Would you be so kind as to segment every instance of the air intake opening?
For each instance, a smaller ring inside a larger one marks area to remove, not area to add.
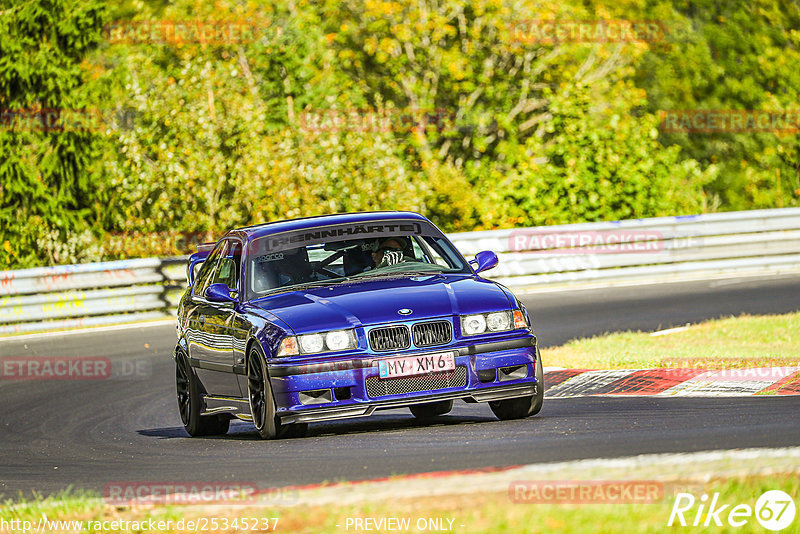
[[[500,382],[519,379],[527,377],[528,373],[528,365],[519,365],[517,366],[502,367],[498,369],[498,377]]]
[[[322,389],[318,390],[301,391],[298,395],[299,400],[303,405],[316,404],[329,403],[333,401],[332,391],[329,389]]]
[[[367,394],[372,398],[390,395],[396,395],[414,392],[429,391],[451,388],[464,388],[467,383],[467,366],[456,366],[455,370],[425,374],[416,376],[381,379],[377,376],[368,377],[365,382]]]
[[[349,400],[351,397],[351,387],[338,387],[334,389],[334,395],[337,400]]]
[[[489,369],[479,370],[478,373],[479,379],[481,383],[487,383],[494,382],[496,378],[496,369]]]

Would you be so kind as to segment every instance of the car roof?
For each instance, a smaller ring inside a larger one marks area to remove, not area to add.
[[[428,221],[425,217],[417,213],[408,211],[374,211],[372,212],[365,212],[345,213],[315,216],[277,221],[239,228],[229,231],[227,235],[239,235],[248,240],[259,237],[287,231],[307,229],[330,225],[356,223],[372,221],[406,219]]]

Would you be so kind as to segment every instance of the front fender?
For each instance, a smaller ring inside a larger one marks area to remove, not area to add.
[[[173,352],[173,360],[177,360],[177,356],[179,351],[183,351],[188,357],[189,352],[188,351],[188,345],[184,337],[179,337],[175,350]]]

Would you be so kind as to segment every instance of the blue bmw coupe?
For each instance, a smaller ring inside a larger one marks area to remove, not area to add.
[[[178,404],[182,421],[190,436],[225,434],[233,417],[252,422],[261,438],[304,436],[308,423],[369,415],[376,410],[409,407],[412,415],[426,420],[449,413],[456,398],[469,403],[487,402],[499,419],[524,418],[540,412],[543,400],[543,369],[529,315],[523,304],[506,288],[479,275],[499,262],[493,251],[480,252],[469,263],[435,225],[419,214],[408,212],[373,212],[332,215],[282,221],[230,230],[217,244],[201,246],[189,261],[189,286],[180,302],[178,312],[178,342],[174,353]]]

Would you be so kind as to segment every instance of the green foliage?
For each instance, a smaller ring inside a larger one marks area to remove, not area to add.
[[[26,266],[44,263],[69,262],[79,258],[77,242],[89,235],[99,204],[95,186],[90,181],[85,168],[97,157],[96,135],[84,128],[72,126],[62,130],[49,121],[57,115],[81,115],[88,105],[85,87],[87,73],[82,64],[84,59],[100,42],[105,10],[103,5],[97,1],[36,0],[9,2],[0,1],[0,111],[3,115],[0,139],[0,266]]]
[[[345,127],[309,128],[303,111],[348,109],[348,97],[339,92],[347,83],[331,71],[321,39],[310,21],[293,12],[281,12],[277,2],[266,18],[263,13],[242,13],[264,32],[256,42],[202,47],[195,45],[179,48],[157,45],[119,47],[113,62],[126,87],[119,91],[123,106],[133,109],[135,129],[115,132],[112,137],[119,147],[118,153],[109,152],[103,170],[115,210],[107,224],[117,233],[164,232],[174,228],[206,234],[210,240],[232,227],[271,220],[335,212],[386,209],[422,209],[418,184],[412,179],[389,133],[351,130]],[[188,3],[169,7],[163,16],[180,20],[193,16],[203,18],[202,8]]]
[[[400,139],[416,164],[425,163],[428,176],[431,169],[451,169],[452,187],[441,187],[426,203],[437,219],[475,221],[475,227],[493,227],[641,217],[698,211],[705,207],[702,185],[715,175],[713,166],[703,171],[694,160],[683,160],[678,147],[663,148],[656,139],[657,119],[652,115],[638,116],[636,106],[647,104],[641,91],[622,81],[633,73],[629,67],[644,54],[645,48],[636,44],[530,43],[517,37],[513,29],[536,13],[536,19],[582,20],[591,17],[577,5],[562,5],[548,13],[529,2],[465,4],[458,2],[421,3],[409,0],[328,3],[327,29],[338,52],[342,69],[362,84],[367,94],[376,94],[398,106],[444,112],[449,121],[435,127],[421,123],[413,134]],[[454,206],[467,197],[476,212],[440,210],[442,206]]]
[[[731,110],[797,111],[800,98],[800,5],[795,0],[734,0],[721,3],[714,0],[688,2],[656,1],[638,13],[664,21],[668,28],[667,45],[643,56],[634,76],[636,83],[648,92],[648,110]],[[660,139],[664,145],[680,145],[686,155],[705,165],[716,164],[720,168],[717,177],[707,188],[722,208],[736,210],[800,205],[800,137],[796,134],[746,133],[664,134]]]
[[[632,98],[636,93],[624,87],[617,87],[607,93],[617,107],[594,111],[590,94],[585,86],[577,85],[567,93],[551,97],[549,107],[552,118],[540,126],[538,134],[529,138],[524,146],[508,145],[503,164],[489,166],[491,194],[498,209],[489,215],[499,221],[513,220],[517,224],[525,226],[569,223],[576,221],[615,220],[701,212],[705,208],[702,186],[714,177],[714,167],[703,170],[693,160],[681,160],[678,146],[663,149],[657,140],[658,117],[634,113],[638,102],[618,97]]]
[[[231,227],[283,218],[357,210],[406,209],[422,212],[447,231],[592,221],[799,204],[800,140],[795,134],[659,134],[658,111],[692,109],[795,109],[800,89],[800,7],[787,0],[673,2],[669,0],[570,1],[544,7],[532,0],[494,0],[466,3],[449,0],[200,1],[130,0],[114,3],[36,0],[10,5],[0,0],[0,110],[98,109],[103,118],[98,127],[48,131],[1,127],[0,141],[0,268],[189,252],[192,242],[214,239]],[[582,21],[602,19],[657,20],[667,27],[666,42],[535,42],[518,33],[519,25],[534,20]],[[112,28],[145,27],[158,30],[164,20],[187,26],[202,21],[248,29],[239,40],[154,39],[158,31],[116,40],[102,25],[114,20]]]

